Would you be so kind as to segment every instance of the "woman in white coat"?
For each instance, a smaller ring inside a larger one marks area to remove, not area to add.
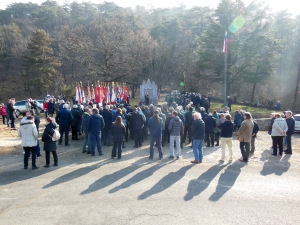
[[[277,145],[279,148],[279,155],[282,155],[283,153],[283,137],[285,136],[288,129],[287,123],[286,123],[285,119],[282,118],[279,113],[275,113],[277,114],[274,114],[275,118],[274,122],[272,126],[271,136],[272,136],[273,147],[273,151],[272,155],[277,156]]]
[[[37,145],[38,135],[37,129],[35,124],[34,121],[34,117],[30,116],[25,118],[27,119],[22,119],[18,133],[19,137],[21,137],[22,141],[22,143],[21,144],[25,152],[24,157],[24,169],[28,169],[28,158],[31,151],[32,161],[32,169],[39,169],[36,165],[36,152],[35,150]]]

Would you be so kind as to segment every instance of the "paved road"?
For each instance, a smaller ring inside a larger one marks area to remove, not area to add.
[[[300,154],[295,153],[291,156],[276,157],[270,156],[271,151],[266,148],[257,149],[255,155],[247,165],[238,161],[240,155],[235,141],[234,146],[235,160],[231,163],[218,164],[219,148],[206,148],[204,163],[197,165],[189,164],[192,157],[192,150],[187,147],[182,150],[183,158],[179,160],[167,160],[168,149],[164,148],[165,158],[161,161],[148,159],[148,146],[137,149],[125,148],[122,160],[113,160],[109,158],[111,147],[104,147],[104,156],[93,157],[81,153],[79,143],[73,142],[71,147],[59,149],[59,167],[22,170],[22,151],[12,155],[2,155],[0,163],[0,225],[25,224],[195,224],[300,224],[300,177],[299,173],[300,165]],[[38,165],[43,166],[44,158],[38,158]],[[127,146],[133,146],[129,142]]]

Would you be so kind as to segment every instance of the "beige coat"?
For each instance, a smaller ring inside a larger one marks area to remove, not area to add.
[[[240,130],[239,128],[238,134],[237,132],[239,138],[237,139],[241,142],[251,142],[252,137],[253,125],[254,127],[253,122],[252,120],[244,120],[241,125]]]
[[[32,147],[37,146],[38,134],[36,126],[33,121],[25,119],[25,120],[22,119],[18,133],[19,137],[21,137],[22,141],[21,146],[26,147]]]

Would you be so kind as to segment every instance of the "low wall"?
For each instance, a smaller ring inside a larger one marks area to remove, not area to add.
[[[268,131],[269,123],[270,125],[271,118],[262,118],[258,119],[254,119],[254,121],[258,124],[260,132],[261,131]]]

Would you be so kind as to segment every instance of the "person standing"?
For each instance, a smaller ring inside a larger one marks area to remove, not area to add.
[[[191,139],[191,128],[193,121],[193,109],[194,108],[190,107],[189,106],[188,111],[185,115],[185,123],[183,139],[183,143],[184,143],[188,135],[188,144],[190,144],[192,140]]]
[[[259,132],[259,127],[257,123],[254,121],[253,122],[253,128],[251,142],[251,147],[250,154],[252,154],[253,156],[255,149],[255,140],[257,136],[258,130]]]
[[[14,99],[10,99],[8,105],[7,104],[9,118],[10,120],[11,126],[11,130],[16,130],[15,125],[16,114],[15,113],[15,101]]]
[[[229,153],[229,161],[232,161],[233,159],[232,142],[233,126],[234,126],[231,120],[231,116],[230,114],[226,114],[225,117],[225,121],[218,126],[219,129],[221,129],[221,157],[220,161],[224,162],[225,158],[225,155],[226,145]]]
[[[32,156],[32,169],[39,169],[36,165],[36,149],[38,137],[38,134],[36,126],[34,123],[34,117],[30,116],[29,116],[25,118],[27,119],[22,120],[20,124],[20,128],[18,132],[18,136],[21,137],[22,141],[21,145],[23,148],[25,152],[24,157],[24,169],[28,169],[28,160],[30,152]]]
[[[100,156],[103,155],[102,151],[101,140],[100,136],[103,129],[105,125],[103,117],[100,114],[99,116],[99,111],[97,108],[93,108],[95,109],[92,109],[92,114],[89,119],[88,123],[88,127],[89,135],[91,143],[91,155],[94,156],[95,156],[95,145],[97,142],[97,146],[98,152]]]
[[[232,102],[232,100],[230,96],[228,96],[227,99],[227,104],[229,108],[229,112],[231,112]]]
[[[190,163],[199,164],[197,163],[202,163],[203,157],[203,143],[205,136],[205,124],[203,120],[201,118],[201,114],[197,112],[193,114],[193,117],[194,121],[191,127],[191,134],[193,141],[193,149],[194,157],[195,159]]]
[[[125,125],[123,124],[121,116],[117,116],[115,120],[112,124],[111,132],[112,134],[114,144],[113,145],[111,156],[111,158],[117,157],[116,150],[118,147],[118,159],[121,159],[122,154],[122,150],[121,146],[125,136],[126,131],[125,129]]]
[[[147,105],[148,106],[150,101],[149,96],[148,92],[147,94],[146,92],[145,99],[145,105]]]
[[[292,112],[290,111],[286,111],[286,121],[288,128],[288,129],[286,133],[287,148],[284,152],[286,153],[284,154],[292,154],[292,147],[291,138],[292,136],[295,132],[295,120],[293,116],[292,117]]]
[[[55,111],[54,102],[53,104],[53,100],[54,99],[50,98],[48,104],[48,115],[51,117],[53,117]]]
[[[241,125],[240,129],[238,131],[238,139],[240,142],[240,148],[243,159],[240,159],[241,162],[245,162],[247,163],[248,161],[250,149],[250,144],[252,136],[253,127],[253,123],[252,118],[250,112],[245,112],[244,115],[244,120]]]
[[[165,147],[165,139],[164,132],[165,134],[165,129],[166,115],[161,112],[161,108],[157,108],[158,113],[159,111],[159,116],[162,120],[162,139],[161,141],[162,147]]]
[[[214,145],[214,130],[216,127],[216,121],[214,117],[212,117],[212,113],[208,113],[210,114],[205,118],[204,117],[205,127],[205,131],[206,141],[207,145],[205,146],[210,147],[210,146],[213,147]]]
[[[170,134],[170,154],[169,158],[173,159],[174,157],[174,139],[176,143],[177,152],[176,154],[178,160],[180,157],[180,149],[181,151],[180,139],[181,134],[183,131],[183,123],[179,117],[177,111],[173,111],[172,114],[173,119],[170,121],[168,129]]]
[[[84,134],[83,148],[82,153],[84,153],[91,154],[90,147],[91,147],[90,143],[88,127],[88,123],[90,116],[92,112],[92,110],[88,107],[86,107],[86,111],[82,116],[82,127]]]
[[[163,119],[159,117],[159,113],[161,113],[157,110],[155,110],[153,116],[149,118],[148,124],[150,131],[150,154],[149,159],[153,159],[154,153],[154,144],[155,142],[157,147],[158,147],[159,157],[160,161],[163,157],[163,154],[161,149],[162,147],[161,145],[162,129],[164,125],[163,123]]]
[[[133,112],[130,117],[130,131],[131,133],[132,131],[135,142],[135,144],[133,147],[137,148],[142,146],[142,130],[144,122],[142,115],[138,113],[136,108],[132,108]]]
[[[61,146],[62,142],[63,136],[65,133],[65,146],[69,146],[69,137],[70,127],[72,123],[73,119],[71,112],[67,109],[69,105],[64,103],[62,109],[58,111],[58,112],[55,119],[57,124],[59,124],[59,132],[61,136],[60,135],[59,143]]]
[[[282,155],[283,153],[283,138],[288,130],[288,126],[285,120],[281,117],[279,113],[275,113],[275,119],[272,128],[271,137],[272,135],[273,145],[273,153],[270,155],[277,156],[277,145],[279,148],[279,155]]]
[[[5,124],[6,113],[6,109],[4,104],[2,103],[0,108],[1,112],[2,119],[4,126],[6,123]]]
[[[46,164],[43,166],[47,168],[50,167],[50,153],[52,153],[54,159],[54,163],[53,166],[58,166],[58,159],[56,151],[57,149],[56,141],[52,141],[52,137],[54,133],[54,131],[57,127],[53,119],[54,118],[48,117],[46,119],[46,126],[44,132],[42,136],[42,140],[44,143],[44,150],[46,154]]]
[[[239,129],[243,120],[243,116],[242,113],[241,113],[237,110],[235,111],[234,120],[234,125],[233,132],[235,132],[236,127],[239,131]]]
[[[72,108],[71,113],[73,118],[71,126],[72,132],[72,140],[79,140],[78,135],[78,124],[80,120],[80,114],[78,110],[78,106],[77,105],[73,105],[73,110]]]
[[[110,106],[107,105],[103,111],[102,110],[101,114],[104,120],[105,125],[103,131],[103,145],[112,146],[111,143],[111,129],[113,118],[113,114],[110,110]]]

